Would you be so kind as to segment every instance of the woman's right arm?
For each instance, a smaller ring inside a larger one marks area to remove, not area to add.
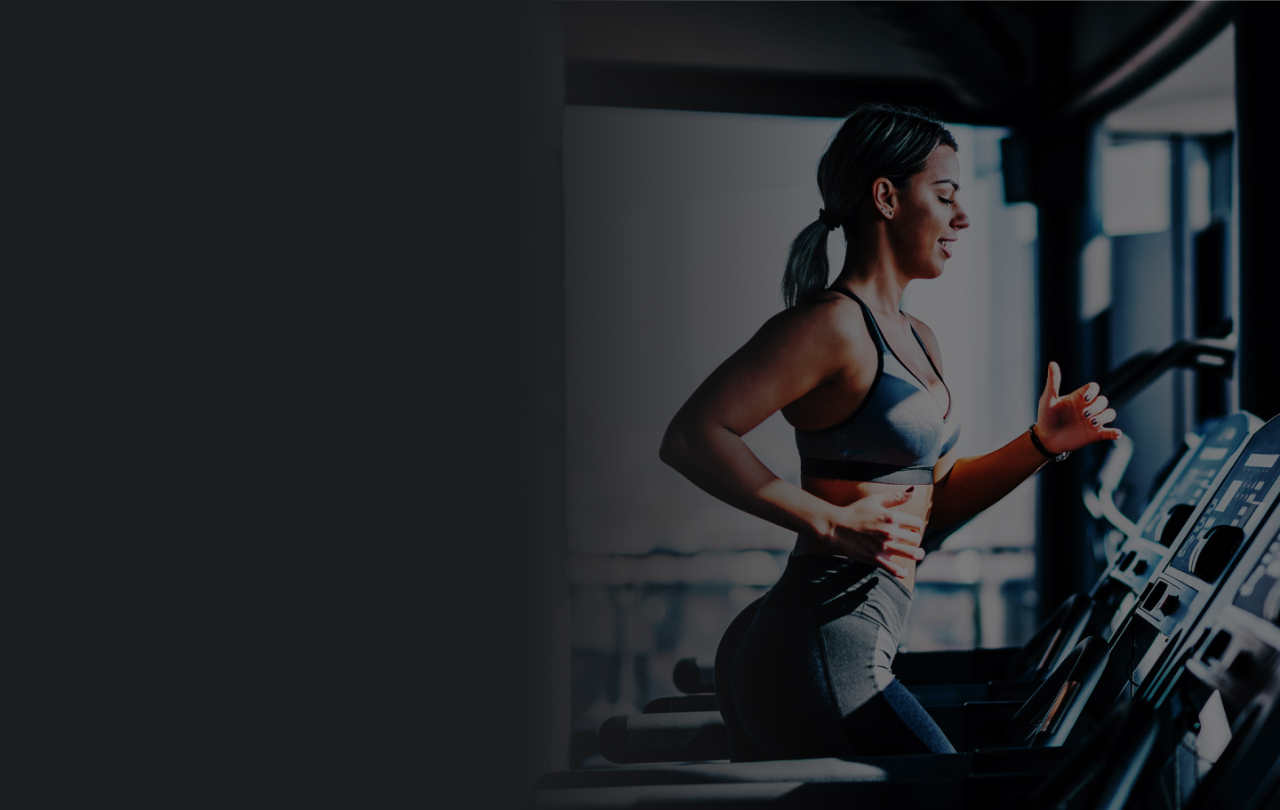
[[[891,560],[892,555],[919,558],[918,535],[924,526],[918,518],[889,508],[907,501],[906,496],[875,495],[838,507],[779,478],[757,458],[741,438],[775,412],[823,384],[846,376],[861,361],[874,367],[874,349],[865,330],[850,329],[850,318],[841,316],[841,302],[834,301],[782,312],[766,323],[752,339],[711,374],[676,414],[664,435],[659,457],[708,493],[733,506],[781,527],[828,541],[851,558],[882,567],[902,577],[906,571]]]

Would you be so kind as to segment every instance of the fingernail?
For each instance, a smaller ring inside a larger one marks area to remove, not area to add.
[[[1099,424],[1099,420],[1096,418],[1094,418],[1090,420],[1091,424],[1095,425],[1095,426]]]
[[[1083,410],[1083,416],[1087,418],[1093,416],[1092,412],[1088,409]]]
[[[915,488],[913,484],[904,491],[909,494],[909,493],[913,492]]]

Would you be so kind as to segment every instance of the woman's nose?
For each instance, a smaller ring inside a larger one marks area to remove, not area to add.
[[[963,208],[958,204],[953,218],[952,225],[957,230],[966,228],[970,226],[970,222]]]

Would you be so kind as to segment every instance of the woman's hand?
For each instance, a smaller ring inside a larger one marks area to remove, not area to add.
[[[1045,449],[1054,454],[1076,450],[1098,441],[1119,439],[1121,430],[1106,427],[1117,415],[1114,409],[1108,408],[1108,399],[1100,394],[1100,386],[1092,382],[1062,397],[1057,396],[1061,380],[1061,372],[1057,362],[1050,362],[1047,383],[1039,401],[1035,431]]]
[[[924,551],[919,546],[924,524],[919,517],[892,509],[909,501],[914,485],[900,492],[871,495],[860,499],[838,510],[832,539],[842,554],[855,560],[882,568],[900,579],[909,576],[909,568],[903,564],[903,558],[917,561],[923,559]]]

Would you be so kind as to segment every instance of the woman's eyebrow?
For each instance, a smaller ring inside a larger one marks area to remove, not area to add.
[[[936,181],[934,181],[933,185],[942,184],[951,184],[956,192],[958,192],[960,187],[958,183],[956,183],[952,180],[948,179],[943,179]]]

